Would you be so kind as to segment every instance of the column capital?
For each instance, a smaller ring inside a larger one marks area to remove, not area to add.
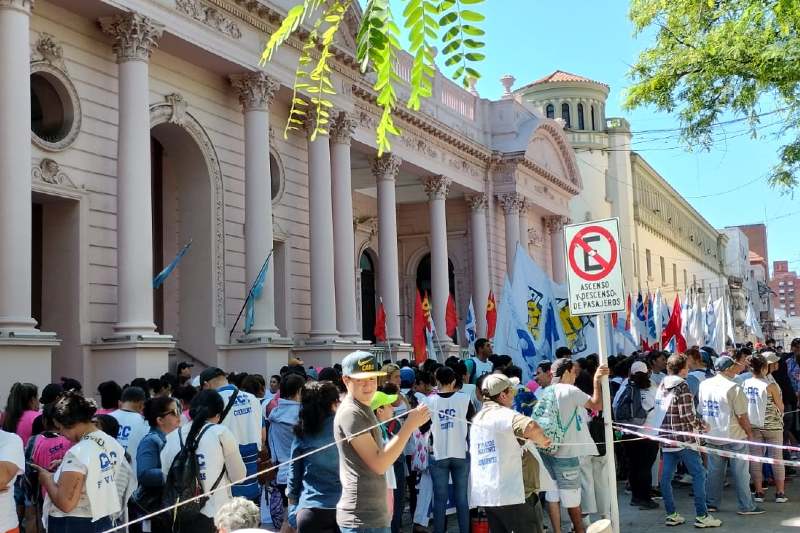
[[[395,180],[401,164],[402,164],[402,160],[400,157],[390,153],[386,153],[375,159],[373,165],[372,170],[374,175],[378,181],[386,180],[387,181],[393,181]]]
[[[245,112],[252,110],[268,110],[280,85],[276,80],[261,72],[247,72],[249,73],[232,74],[228,77],[232,87],[236,90],[240,102]]]
[[[521,194],[514,192],[509,193],[502,193],[497,195],[497,198],[501,205],[506,215],[519,214],[521,203],[524,199]]]
[[[520,197],[519,202],[519,207],[518,211],[520,215],[524,215],[527,214],[528,208],[530,204],[529,203],[526,198],[522,197]]]
[[[472,211],[485,211],[488,209],[489,201],[489,196],[484,193],[477,194],[466,196],[466,201],[468,205]]]
[[[157,41],[163,35],[164,26],[143,15],[133,12],[101,18],[99,20],[102,31],[114,39],[112,47],[117,56],[118,63],[135,60],[142,61],[148,61],[153,50],[157,45]]]
[[[352,113],[344,111],[340,111],[334,115],[329,131],[329,135],[332,143],[337,144],[343,144],[350,145],[352,136],[355,131],[358,122]]]
[[[569,224],[571,221],[569,218],[561,215],[553,215],[544,217],[545,224],[548,234],[552,235],[562,231],[565,224]]]
[[[0,0],[0,10],[5,9],[12,9],[22,11],[23,13],[30,14],[34,4],[34,0]]]
[[[427,193],[429,200],[446,199],[452,182],[450,179],[442,175],[435,175],[422,179],[425,191]]]

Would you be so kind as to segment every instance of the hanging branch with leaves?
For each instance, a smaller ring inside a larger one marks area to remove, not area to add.
[[[409,43],[408,51],[412,57],[410,76],[410,91],[406,107],[419,111],[422,100],[433,96],[433,81],[436,74],[434,41],[443,44],[444,66],[454,68],[452,77],[466,87],[471,79],[481,78],[476,66],[486,56],[478,51],[486,45],[480,38],[486,34],[477,24],[484,20],[482,13],[463,7],[481,4],[485,0],[404,0],[403,27],[408,33]],[[327,132],[332,104],[326,95],[336,94],[330,78],[332,47],[342,21],[353,0],[305,0],[290,9],[280,26],[269,38],[261,57],[262,66],[271,60],[275,52],[292,34],[309,21],[313,20],[308,36],[304,39],[295,74],[292,102],[284,134],[301,129],[309,112],[316,113],[311,139]],[[397,72],[397,60],[402,51],[399,39],[401,32],[390,7],[390,0],[368,0],[356,38],[356,59],[362,72],[373,71],[375,75],[376,104],[383,109],[376,130],[378,156],[391,149],[390,136],[401,135],[394,123],[393,114],[398,105],[397,86],[401,80]]]

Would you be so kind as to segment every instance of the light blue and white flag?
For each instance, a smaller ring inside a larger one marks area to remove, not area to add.
[[[764,335],[757,317],[752,305],[752,302],[749,301],[744,324],[747,329],[758,339],[764,339]]]
[[[465,339],[466,339],[470,355],[474,355],[474,343],[477,339],[475,314],[472,297],[470,298],[465,323]]]
[[[723,297],[707,304],[705,317],[706,329],[705,345],[712,347],[718,355],[723,353],[725,348],[724,322],[725,316],[723,305]]]
[[[653,297],[648,292],[647,297],[647,342],[651,347],[660,341],[656,323],[656,313],[655,311],[656,303]]]
[[[192,245],[191,239],[188,243],[183,246],[171,263],[164,268],[153,280],[153,288],[155,289],[159,288],[176,267],[182,258]]]
[[[550,344],[552,353],[559,347],[567,347],[571,350],[573,359],[599,353],[599,346],[597,334],[600,321],[596,315],[573,316],[569,311],[568,290],[567,284],[554,285],[553,326],[548,328],[548,335],[551,339]]]
[[[636,301],[635,307],[632,311],[633,328],[636,331],[640,341],[648,342],[648,337],[647,318],[644,299],[640,291]]]
[[[261,297],[268,267],[268,257],[255,280],[247,298],[244,328],[244,333],[249,334],[254,323],[255,317],[255,301]]]

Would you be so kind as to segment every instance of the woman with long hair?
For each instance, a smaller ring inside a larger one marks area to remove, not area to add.
[[[38,389],[36,385],[29,383],[18,383],[12,385],[8,398],[6,408],[4,413],[2,429],[7,432],[16,433],[21,437],[24,446],[32,434],[32,428],[33,422],[39,414],[39,410]]]
[[[97,533],[111,529],[117,516],[124,511],[123,505],[130,495],[131,486],[119,489],[115,479],[131,477],[130,466],[125,459],[125,451],[114,438],[99,430],[92,422],[96,409],[94,404],[76,392],[68,391],[53,404],[51,412],[54,425],[59,433],[74,443],[54,474],[39,466],[34,466],[39,472],[39,482],[46,492],[43,514],[48,533]]]
[[[203,458],[200,469],[204,493],[216,486],[225,486],[240,480],[246,476],[246,470],[240,454],[237,440],[229,429],[218,423],[226,405],[217,390],[206,389],[200,392],[192,400],[190,412],[192,423],[168,434],[160,456],[162,473],[166,477],[175,458],[183,447],[196,444],[197,455]],[[220,507],[232,498],[230,487],[213,492],[201,510],[199,516],[190,523],[184,522],[179,524],[180,530],[193,533],[214,533],[216,529],[213,522],[213,518]]]
[[[180,411],[175,399],[168,397],[159,396],[148,399],[145,403],[143,415],[150,426],[150,431],[140,442],[136,452],[137,478],[139,486],[133,497],[133,507],[137,508],[137,513],[148,514],[160,508],[163,494],[164,480],[160,456],[161,451],[165,445],[167,436],[180,426]],[[168,527],[167,514],[160,514],[151,521],[151,531],[163,531]]]
[[[750,454],[758,457],[769,456],[777,461],[772,466],[775,485],[775,503],[784,503],[789,502],[785,495],[785,468],[781,461],[783,457],[780,448],[763,446],[759,443],[772,444],[778,446],[783,445],[783,416],[784,406],[780,388],[769,376],[772,365],[780,361],[774,353],[767,353],[768,358],[761,354],[755,354],[748,357],[748,365],[752,370],[752,377],[744,381],[743,387],[748,399],[748,417],[752,426],[752,440],[760,444],[750,444]],[[758,462],[750,462],[750,472],[755,491],[754,501],[763,503],[765,496],[763,477],[763,464]]]
[[[325,381],[307,383],[302,390],[299,420],[294,430],[295,435],[290,454],[292,461],[288,476],[287,492],[290,505],[296,505],[298,533],[333,533],[339,531],[336,521],[336,505],[341,495],[341,485],[339,475],[339,458],[337,448],[333,445],[302,459],[295,459],[309,452],[330,444],[334,441],[333,428],[334,415],[339,402],[339,390],[333,383]]]

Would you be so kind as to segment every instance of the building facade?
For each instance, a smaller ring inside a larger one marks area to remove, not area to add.
[[[562,122],[575,152],[583,183],[583,190],[570,202],[570,218],[579,221],[616,217],[620,218],[621,245],[623,252],[623,268],[627,290],[632,293],[660,290],[670,300],[690,289],[703,292],[714,298],[721,296],[727,287],[724,265],[725,236],[721,234],[699,213],[640,155],[631,148],[631,127],[624,118],[606,118],[605,107],[609,89],[605,84],[562,71],[558,71],[514,91],[515,96],[543,115]]]
[[[292,37],[263,70],[257,66],[266,34],[273,32],[292,1],[179,0],[63,1],[0,0],[0,227],[0,356],[13,372],[0,379],[0,391],[16,380],[44,384],[58,376],[78,377],[90,391],[99,380],[159,375],[167,370],[169,357],[241,371],[275,373],[293,353],[311,364],[331,364],[352,348],[372,346],[375,310],[381,300],[386,309],[388,335],[393,353],[408,353],[416,290],[429,291],[438,332],[443,332],[447,296],[453,293],[462,315],[471,296],[480,311],[491,289],[498,295],[518,241],[555,277],[563,279],[563,224],[570,214],[570,200],[582,190],[582,178],[570,142],[559,122],[539,116],[512,97],[490,102],[436,73],[433,96],[418,113],[400,109],[397,120],[403,135],[394,140],[392,152],[377,158],[373,131],[380,115],[373,90],[354,62],[353,39],[361,15],[356,6],[348,12],[331,64],[336,95],[329,134],[311,139],[307,132],[283,132],[292,98],[291,88],[301,42]],[[252,328],[244,335],[242,312],[248,289],[265,268],[262,296],[255,301]],[[153,290],[153,277],[190,243],[178,267],[160,288]],[[410,57],[399,57],[400,78],[409,82]],[[477,312],[478,334],[486,333],[483,312]],[[441,339],[446,351],[456,347]]]
[[[772,276],[769,282],[771,300],[773,309],[777,310],[779,309],[784,311],[786,316],[791,317],[800,316],[800,281],[796,272],[789,269],[789,261],[774,261]]]
[[[725,250],[725,271],[727,275],[732,311],[733,324],[736,331],[736,338],[743,338],[745,334],[744,325],[748,305],[752,305],[755,312],[760,313],[762,305],[762,301],[759,294],[759,287],[749,260],[750,249],[747,235],[737,227],[727,227],[721,230],[727,237],[727,244]]]

